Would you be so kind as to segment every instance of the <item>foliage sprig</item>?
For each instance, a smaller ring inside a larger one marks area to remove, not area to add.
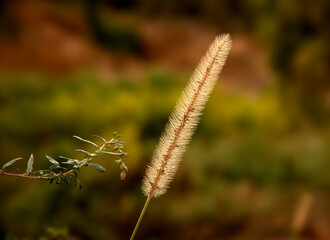
[[[50,184],[54,182],[57,184],[68,184],[74,186],[79,186],[81,189],[81,184],[78,178],[78,173],[82,167],[93,167],[100,172],[104,172],[105,168],[93,161],[97,158],[100,158],[105,155],[113,155],[119,158],[115,160],[121,172],[120,175],[121,180],[125,180],[128,170],[122,159],[128,154],[123,151],[125,142],[118,140],[121,136],[114,132],[111,140],[107,141],[105,138],[95,135],[94,136],[102,140],[102,144],[98,144],[89,140],[87,140],[77,136],[72,136],[75,138],[86,143],[93,145],[96,149],[93,153],[82,149],[76,149],[76,151],[82,153],[86,156],[80,160],[61,156],[57,157],[63,161],[59,161],[47,155],[46,156],[51,165],[48,169],[33,171],[34,157],[32,153],[27,163],[26,173],[11,173],[4,170],[23,158],[16,158],[11,160],[3,165],[0,171],[0,176],[11,176],[19,178],[26,178],[32,180],[42,180],[49,181]]]

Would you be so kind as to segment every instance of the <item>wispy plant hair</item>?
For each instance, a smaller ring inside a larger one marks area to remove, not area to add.
[[[146,201],[131,236],[130,240],[133,240],[151,199],[163,195],[167,190],[177,170],[183,154],[198,124],[204,108],[211,92],[215,85],[218,77],[227,58],[231,45],[231,39],[229,34],[224,34],[216,37],[203,58],[197,67],[170,117],[154,153],[150,164],[147,168],[142,184],[142,189],[147,197]]]
[[[226,60],[231,46],[231,39],[228,33],[217,36],[195,70],[188,84],[185,88],[181,97],[171,115],[154,153],[150,164],[147,168],[142,185],[142,189],[146,196],[150,197],[158,197],[164,194],[167,190],[177,170],[183,154],[198,124],[204,108],[209,98],[210,94],[216,83],[219,75]]]

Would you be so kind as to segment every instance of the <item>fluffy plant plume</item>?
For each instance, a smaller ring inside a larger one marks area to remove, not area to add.
[[[231,45],[231,39],[229,34],[224,34],[216,37],[194,72],[188,84],[185,88],[174,110],[171,115],[154,153],[152,159],[151,163],[147,168],[142,185],[142,189],[149,198],[154,197],[158,197],[166,192],[177,170],[183,154],[198,124],[204,108],[211,92],[215,85],[218,77],[227,58]]]

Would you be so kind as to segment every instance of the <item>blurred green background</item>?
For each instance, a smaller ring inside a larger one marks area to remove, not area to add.
[[[82,169],[79,178],[83,186],[81,190],[72,187],[17,179],[4,176],[0,178],[0,239],[129,239],[145,200],[140,188],[144,172],[167,119],[198,61],[217,34],[227,32],[232,34],[233,45],[226,65],[207,106],[199,127],[185,155],[176,177],[169,190],[163,197],[152,201],[135,239],[297,239],[330,239],[330,48],[329,1],[287,1],[233,0],[229,1],[167,0],[152,1],[148,0],[0,0],[0,165],[21,155],[26,161],[32,152],[36,157],[35,168],[41,169],[49,166],[44,155],[78,157],[73,149],[90,146],[79,143],[72,135],[90,139],[94,133],[110,139],[114,130],[120,133],[127,146],[128,157],[124,160],[130,171],[125,181],[120,181],[118,168],[111,157],[98,162],[108,170],[101,174],[93,169]],[[25,161],[16,165],[24,173]]]

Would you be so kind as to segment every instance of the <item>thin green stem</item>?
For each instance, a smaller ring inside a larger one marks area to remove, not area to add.
[[[138,229],[142,219],[145,213],[151,199],[152,198],[151,195],[149,195],[145,203],[141,213],[140,214],[139,218],[136,224],[133,232],[131,236],[130,240],[133,240]]]

